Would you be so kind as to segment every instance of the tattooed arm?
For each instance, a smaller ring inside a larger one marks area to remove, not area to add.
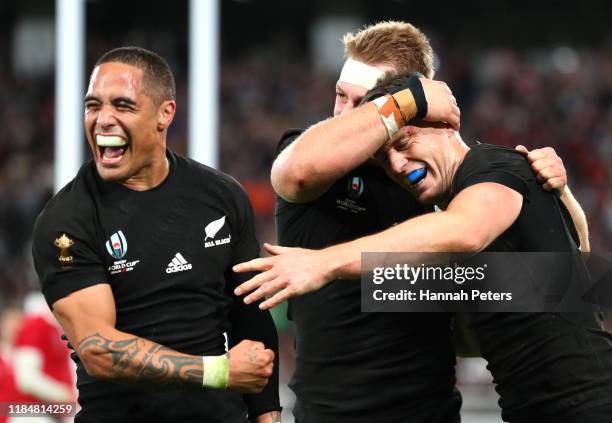
[[[155,383],[178,383],[202,387],[205,369],[201,357],[181,353],[140,337],[120,331],[115,328],[116,318],[116,310],[113,294],[108,284],[99,284],[75,292],[53,303],[53,311],[89,375],[97,378],[114,379]],[[273,352],[266,350],[257,342],[245,340],[230,351],[228,388],[243,392],[260,392],[267,382],[267,378],[272,371]]]

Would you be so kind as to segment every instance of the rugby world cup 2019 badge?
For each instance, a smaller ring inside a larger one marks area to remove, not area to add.
[[[68,237],[64,232],[61,237],[54,240],[54,245],[60,249],[60,255],[58,259],[62,266],[66,266],[71,264],[74,260],[73,256],[70,254],[69,249],[74,243],[74,241]]]
[[[348,180],[346,197],[342,199],[336,198],[336,208],[343,210],[348,211],[354,214],[359,214],[365,212],[366,208],[361,205],[357,201],[364,191],[364,180],[359,176],[349,176]]]
[[[364,184],[362,178],[358,176],[353,176],[355,177],[349,178],[347,192],[348,197],[352,199],[356,199],[360,197],[363,192],[364,188]]]
[[[110,240],[106,241],[106,248],[108,252],[113,258],[118,259],[123,258],[127,251],[127,241],[122,231],[121,230],[111,235]]]
[[[139,262],[139,260],[129,261],[122,258],[127,254],[128,244],[125,236],[121,230],[111,235],[109,240],[106,241],[106,249],[110,256],[116,259],[113,264],[108,269],[111,275],[119,273],[130,272]]]

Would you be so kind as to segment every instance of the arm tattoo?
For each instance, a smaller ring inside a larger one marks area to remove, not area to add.
[[[202,358],[180,353],[147,340],[137,337],[114,341],[97,333],[84,338],[79,344],[78,349],[81,353],[91,348],[101,355],[107,355],[111,357],[110,376],[115,378],[157,381],[161,383],[182,382],[190,382],[202,384],[203,372]]]

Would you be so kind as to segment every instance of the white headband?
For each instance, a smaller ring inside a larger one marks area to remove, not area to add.
[[[377,81],[385,72],[377,68],[350,58],[345,63],[340,74],[339,81],[346,82],[363,87],[369,90],[375,86]]]

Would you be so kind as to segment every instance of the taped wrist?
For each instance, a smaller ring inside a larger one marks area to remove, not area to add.
[[[207,388],[226,389],[228,384],[229,374],[229,362],[227,354],[216,356],[203,356],[203,387]]]
[[[398,131],[402,127],[406,125],[406,121],[402,114],[398,103],[392,95],[386,94],[385,96],[379,97],[372,101],[377,107],[382,121],[387,131],[389,138],[392,138]]]
[[[413,119],[423,119],[427,114],[428,107],[422,84],[420,80],[423,76],[418,73],[413,73],[411,76],[405,79],[402,84],[392,89],[391,93],[399,105],[401,111],[404,119],[407,122]]]

